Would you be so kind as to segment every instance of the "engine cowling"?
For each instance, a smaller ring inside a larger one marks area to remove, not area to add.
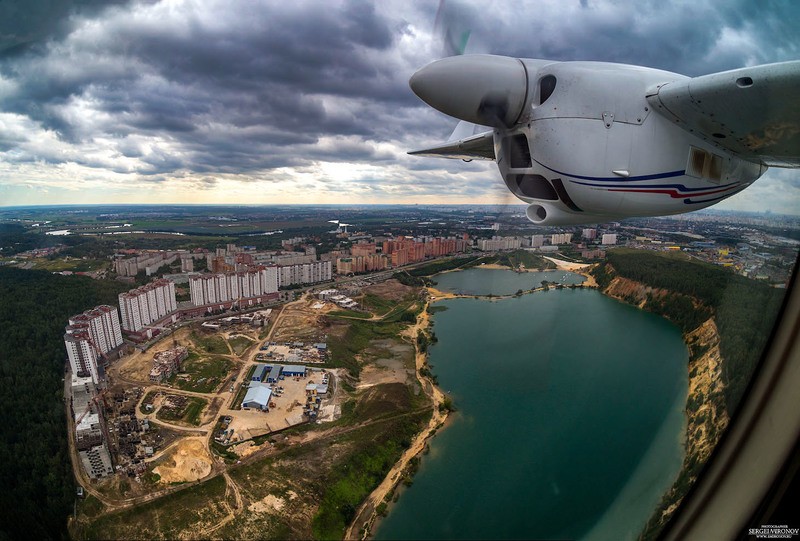
[[[526,210],[526,215],[529,220],[537,225],[548,226],[569,225],[607,222],[610,216],[588,215],[584,213],[573,213],[565,211],[557,206],[542,202],[538,202],[528,206]]]

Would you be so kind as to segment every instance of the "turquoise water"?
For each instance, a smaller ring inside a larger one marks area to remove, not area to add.
[[[375,532],[376,539],[456,539],[479,538],[523,539],[634,539],[679,471],[683,456],[684,404],[687,388],[687,351],[677,328],[663,319],[610,299],[593,290],[563,290],[544,292],[495,302],[473,299],[454,299],[441,303],[450,309],[434,315],[434,330],[440,341],[430,351],[430,361],[443,389],[451,394],[458,409],[448,426],[434,438],[411,487],[405,491]],[[470,288],[475,274],[495,271],[477,270],[443,275],[436,280],[457,288],[459,275]]]
[[[474,268],[463,271],[443,273],[433,276],[433,280],[437,283],[436,288],[444,292],[460,293],[475,295],[504,295],[513,294],[520,290],[528,290],[540,287],[542,281],[555,282],[567,285],[580,284],[586,279],[582,276],[577,274],[564,271],[525,272],[519,273],[507,270]]]

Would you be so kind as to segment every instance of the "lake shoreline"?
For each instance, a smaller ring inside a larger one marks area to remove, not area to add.
[[[523,293],[498,295],[494,294],[467,294],[446,292],[434,287],[427,288],[429,298],[429,302],[428,306],[432,306],[438,301],[460,298],[469,298],[479,300],[503,300],[513,298],[518,298],[527,294],[556,288],[552,281],[549,286],[541,287],[524,291]],[[388,499],[384,501],[394,513],[394,501],[397,500],[400,493],[405,491],[402,486],[398,487],[403,479],[399,476],[395,476],[393,491],[384,493],[389,495]],[[587,265],[579,269],[584,280],[581,284],[569,286],[560,285],[559,289],[565,289],[571,287],[576,289],[581,288],[589,289],[586,282],[589,276],[586,269],[591,266]],[[378,526],[381,522],[380,517],[376,512],[375,517],[369,523],[371,532],[366,535],[372,535],[378,532]],[[427,430],[425,436],[425,442],[419,451],[423,451],[428,448],[428,442],[433,435],[435,431]],[[513,270],[508,267],[503,267],[499,269],[486,269],[487,265],[475,267],[475,269],[498,270]],[[440,430],[450,424],[448,421],[447,425],[440,425],[436,430]],[[387,507],[383,506],[382,512],[387,516]],[[359,538],[366,539],[368,536],[359,536]],[[577,269],[572,267],[571,272]],[[686,345],[682,340],[681,345]],[[453,420],[452,416],[447,420]],[[480,291],[480,289],[475,289],[475,291]],[[419,452],[414,455],[419,456]],[[349,538],[354,538],[357,536],[352,536]],[[479,282],[483,280],[478,278]],[[643,520],[647,520],[646,516]]]
[[[421,372],[428,367],[428,349],[423,351],[417,339],[418,333],[429,333],[432,323],[428,309],[431,301],[426,301],[414,325],[403,332],[415,345],[415,374],[423,392],[431,399],[432,416],[427,425],[417,435],[409,448],[405,450],[398,461],[394,464],[378,487],[371,492],[356,512],[355,517],[345,532],[344,539],[369,539],[372,533],[377,527],[386,510],[381,511],[380,506],[384,503],[387,507],[393,504],[393,497],[402,487],[401,483],[414,472],[408,472],[410,463],[423,454],[428,447],[430,439],[441,429],[446,428],[450,410],[441,406],[445,403],[445,394],[437,385],[428,371],[426,375]]]

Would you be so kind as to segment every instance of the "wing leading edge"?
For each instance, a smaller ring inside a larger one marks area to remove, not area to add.
[[[800,60],[739,69],[667,83],[659,86],[648,93],[647,100],[656,111],[671,119],[684,129],[736,154],[746,160],[778,167],[800,167],[800,100],[797,95],[800,88]]]

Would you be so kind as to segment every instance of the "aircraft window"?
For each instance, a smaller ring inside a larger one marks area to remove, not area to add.
[[[515,168],[527,168],[532,166],[530,151],[527,138],[524,134],[518,134],[504,139],[504,144],[509,150],[509,155],[510,167]]]
[[[720,181],[722,176],[723,160],[721,156],[706,151],[695,147],[690,147],[689,161],[686,172],[689,175],[699,178],[704,178],[716,183]]]
[[[555,89],[556,85],[556,77],[552,75],[547,75],[541,79],[539,84],[540,88],[540,93],[539,104],[542,104],[551,96]]]
[[[518,193],[527,197],[554,201],[558,200],[558,196],[554,188],[545,178],[540,175],[511,175],[511,177],[509,185],[515,187]]]

